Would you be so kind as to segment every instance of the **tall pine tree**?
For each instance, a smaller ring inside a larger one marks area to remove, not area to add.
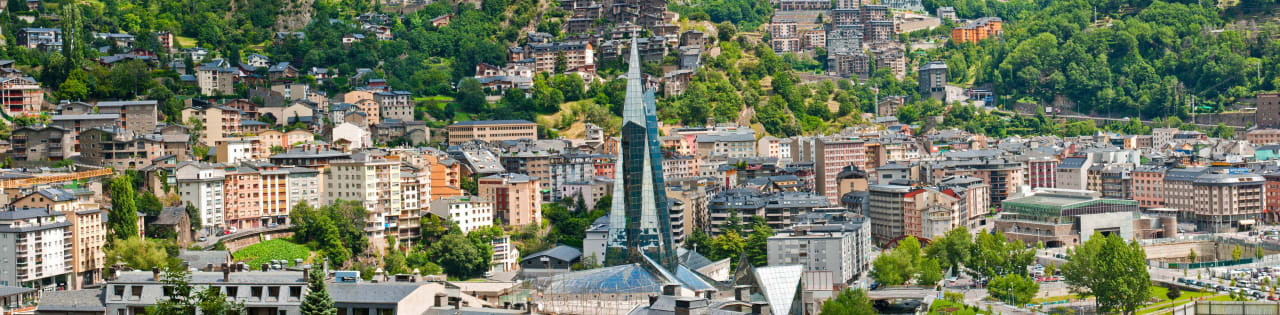
[[[137,222],[137,207],[135,203],[135,193],[132,185],[132,181],[127,175],[115,177],[110,183],[111,199],[112,208],[108,215],[108,227],[112,233],[108,234],[109,241],[122,240],[130,238],[138,235]]]
[[[308,287],[309,292],[304,299],[300,307],[300,313],[304,315],[333,315],[337,313],[334,301],[327,292],[324,280],[325,274],[321,271],[313,269],[310,273]]]

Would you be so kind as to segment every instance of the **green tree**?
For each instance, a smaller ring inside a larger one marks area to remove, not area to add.
[[[823,303],[821,310],[819,315],[872,315],[877,314],[869,298],[864,290],[860,289],[844,289],[835,298]]]
[[[1234,260],[1238,260],[1242,257],[1243,251],[1240,245],[1236,244],[1232,249],[1232,259]]]
[[[1045,276],[1052,276],[1056,274],[1057,269],[1057,265],[1053,263],[1050,263],[1045,266],[1045,271],[1044,269]]]
[[[989,282],[988,293],[994,297],[1001,300],[1014,305],[1021,305],[1030,303],[1032,299],[1039,290],[1039,283],[1026,276],[1015,274],[1010,274],[996,277]]]
[[[1067,252],[1071,257],[1068,262],[1061,267],[1061,271],[1071,291],[1082,297],[1095,296],[1099,311],[1106,313],[1116,312],[1133,315],[1140,306],[1145,304],[1150,294],[1149,286],[1151,281],[1146,267],[1145,253],[1136,241],[1127,244],[1117,235],[1104,236],[1096,232],[1089,240]]]
[[[1264,253],[1264,252],[1260,245],[1255,245],[1255,258],[1257,259],[1261,259],[1265,256]]]
[[[887,285],[901,285],[906,283],[917,275],[923,262],[919,241],[911,235],[898,242],[898,246],[891,251],[883,253],[873,261],[873,267],[870,276],[878,282]]]
[[[763,266],[768,264],[767,238],[774,236],[774,231],[765,221],[763,217],[755,216],[752,219],[752,227],[753,231],[749,234],[745,244],[744,251],[747,256],[748,261],[755,266]]]
[[[139,211],[147,216],[152,217],[158,216],[163,209],[163,204],[157,196],[148,189],[141,194],[140,198],[136,198],[137,208]]]
[[[114,177],[110,183],[111,199],[112,208],[108,215],[108,227],[113,233],[108,234],[109,243],[114,243],[116,239],[124,240],[138,235],[137,220],[137,208],[135,204],[135,195],[131,179],[126,175]]]
[[[1177,285],[1169,285],[1168,288],[1168,292],[1167,290],[1166,297],[1170,300],[1177,300],[1181,295],[1180,287]]]
[[[1193,247],[1192,249],[1190,249],[1189,253],[1186,259],[1191,263],[1194,263],[1198,261],[1198,256]]]
[[[136,270],[148,270],[158,267],[167,267],[173,265],[162,241],[135,236],[129,238],[117,240],[110,246],[104,250],[107,264],[112,265],[122,264]]]
[[[917,284],[922,285],[936,285],[943,277],[943,270],[940,268],[939,263],[936,259],[929,258],[924,259],[920,267],[920,271],[916,277]]]
[[[746,245],[745,240],[739,235],[737,231],[731,230],[726,230],[721,233],[721,235],[717,236],[712,239],[712,250],[717,258],[732,258],[730,261],[731,265],[736,265],[738,258],[742,253]]]
[[[323,271],[312,269],[308,278],[308,292],[299,308],[299,312],[304,315],[335,315],[337,312],[334,301],[327,292],[326,284],[324,280],[325,276]]]
[[[973,244],[972,237],[966,227],[961,226],[947,232],[944,236],[934,241],[924,248],[925,255],[937,260],[943,270],[950,269],[954,267],[958,267],[968,260]]]
[[[716,24],[717,38],[718,40],[723,42],[732,40],[736,34],[737,30],[736,26],[731,23],[726,21]]]
[[[472,78],[466,78],[468,79],[463,79],[458,89],[460,106],[469,113],[479,113],[485,110],[487,103],[483,89],[479,81]]]
[[[461,278],[470,278],[482,274],[488,267],[480,250],[475,247],[475,245],[460,233],[451,233],[441,238],[441,240],[432,246],[431,253],[447,274]]]
[[[242,302],[230,302],[218,286],[209,286],[202,290],[193,287],[190,283],[190,271],[184,268],[167,268],[164,272],[160,282],[164,285],[164,298],[159,300],[156,304],[147,308],[147,314],[166,315],[196,314],[198,310],[200,314],[215,315],[225,315],[240,314],[244,312],[245,308]]]

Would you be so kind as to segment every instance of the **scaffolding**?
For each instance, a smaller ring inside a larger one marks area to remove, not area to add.
[[[109,168],[63,174],[40,176],[38,175],[28,178],[6,179],[0,180],[0,189],[23,188],[44,184],[64,182],[93,178],[98,177],[109,176],[113,174],[113,170]]]

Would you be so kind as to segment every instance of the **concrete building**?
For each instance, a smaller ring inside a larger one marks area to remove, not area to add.
[[[9,259],[0,260],[0,286],[16,286],[41,289],[67,289],[75,279],[68,279],[74,270],[72,246],[73,226],[64,214],[44,208],[12,208],[0,212],[0,248],[10,248]]]
[[[20,28],[15,36],[16,38],[16,44],[30,49],[42,51],[61,51],[63,43],[63,31],[59,28]]]
[[[71,157],[75,152],[76,141],[74,133],[62,127],[52,126],[25,126],[14,129],[9,140],[12,147],[10,155],[15,161],[33,162],[38,161],[59,161]]]
[[[368,211],[369,215],[364,231],[371,241],[385,247],[385,235],[388,231],[397,230],[397,217],[402,208],[401,186],[401,162],[399,156],[375,156],[365,153],[355,153],[350,159],[330,161],[328,170],[325,174],[324,183],[325,203],[332,203],[338,200],[351,200],[361,202]]]
[[[237,110],[225,107],[214,105],[194,105],[182,110],[182,121],[187,122],[194,118],[202,123],[204,130],[198,130],[201,136],[200,139],[207,147],[216,147],[221,142],[239,132],[239,127],[241,124],[241,113]]]
[[[542,216],[541,207],[542,202],[540,181],[538,178],[520,174],[504,173],[481,178],[478,182],[480,198],[493,201],[494,217],[508,225],[519,226],[531,224],[540,224]]]
[[[247,166],[231,166],[226,169],[224,186],[225,198],[224,212],[226,225],[241,230],[263,227],[262,216],[262,205],[263,191],[261,175],[257,170]]]
[[[1212,169],[1205,174],[1198,176],[1192,183],[1194,193],[1193,203],[1194,222],[1200,231],[1223,232],[1232,232],[1248,228],[1256,224],[1256,220],[1261,220],[1264,213],[1263,196],[1263,187],[1266,181],[1262,176],[1234,170],[1220,169]]]
[[[489,142],[508,140],[537,139],[537,124],[524,120],[490,120],[488,121],[471,121],[461,122],[445,127],[448,134],[448,144],[453,145],[475,140],[481,140]]]
[[[962,226],[968,218],[960,198],[952,191],[933,188],[915,189],[904,195],[903,212],[904,233],[918,238],[931,239],[936,239],[952,229]]]
[[[869,185],[869,208],[868,215],[872,238],[878,243],[882,244],[906,234],[904,212],[906,195],[912,191],[912,187],[908,186],[885,184]]]
[[[1025,170],[1025,180],[1024,184],[1032,189],[1039,188],[1055,188],[1057,181],[1057,167],[1061,163],[1056,156],[1047,154],[1041,154],[1030,152],[1016,157],[1013,159],[1023,163]]]
[[[234,79],[238,73],[234,68],[218,67],[206,65],[197,66],[196,72],[197,84],[202,95],[210,96],[223,95],[235,95]]]
[[[852,165],[860,169],[866,169],[865,143],[861,140],[853,139],[817,138],[812,140],[813,156],[809,160],[814,162],[815,170],[815,193],[826,196],[831,204],[836,204],[840,197],[837,182],[838,175],[845,167]]]
[[[103,101],[96,104],[98,114],[116,114],[119,118],[119,126],[136,134],[146,134],[153,133],[158,122],[159,117],[157,105],[157,101],[153,100],[142,100],[138,101]]]
[[[1117,234],[1126,239],[1142,238],[1142,224],[1135,222],[1140,220],[1137,202],[1130,200],[1103,199],[1100,193],[1081,190],[1051,189],[1038,189],[1030,195],[1005,200],[1003,215],[995,221],[996,228],[1011,240],[1020,240],[1028,244],[1042,242],[1048,247],[1074,246],[1086,242],[1095,231],[1105,234]]]
[[[798,225],[767,239],[768,265],[777,266],[792,264],[803,264],[806,271],[829,271],[836,285],[849,285],[856,277],[869,269],[863,258],[863,264],[859,262],[859,253],[866,253],[870,248],[870,227],[865,221],[843,223],[814,225]]]
[[[394,119],[402,121],[415,121],[413,107],[409,99],[411,93],[407,91],[392,91],[388,92],[375,92],[373,100],[379,104],[382,119]]]
[[[952,30],[952,36],[951,40],[958,43],[975,42],[985,39],[999,36],[1003,34],[1002,25],[1002,20],[997,17],[984,17],[973,21],[963,26],[957,27]]]
[[[566,63],[568,69],[574,69],[582,67],[595,65],[595,52],[591,43],[583,41],[567,41],[565,42],[535,43],[530,43],[523,47],[513,47],[509,49],[511,62],[517,62],[531,59],[534,72],[538,73],[542,72],[555,73],[557,61],[562,55]]]
[[[46,209],[64,215],[70,224],[71,236],[70,240],[72,253],[71,261],[73,273],[68,279],[69,289],[78,289],[101,282],[103,269],[105,264],[105,254],[104,249],[106,238],[106,212],[96,208],[95,204],[89,204],[76,197],[72,191],[58,188],[47,188],[17,199],[10,204],[13,208]]]
[[[1165,197],[1164,184],[1165,174],[1169,168],[1158,166],[1140,166],[1131,171],[1133,199],[1138,202],[1140,207],[1144,209],[1159,208],[1165,207]]]
[[[183,162],[176,167],[175,175],[177,186],[177,190],[183,205],[191,205],[201,210],[200,216],[201,224],[208,231],[214,228],[224,226],[225,210],[224,206],[225,200],[224,186],[226,173],[224,166],[197,162]]]
[[[444,219],[449,220],[457,224],[464,233],[491,226],[494,224],[494,205],[492,202],[479,197],[465,196],[453,196],[451,197],[444,197],[431,201],[429,209],[430,213]]]
[[[713,158],[743,158],[756,156],[755,147],[756,141],[753,133],[713,133],[697,135],[695,141],[696,145],[695,150],[696,157],[703,160]]]
[[[1261,145],[1280,144],[1280,129],[1255,129],[1247,132],[1245,135],[1246,140],[1251,144],[1255,145]],[[1263,114],[1257,114],[1260,116]]]
[[[1258,93],[1257,98],[1255,121],[1256,126],[1260,128],[1280,128],[1280,93],[1273,93]]]
[[[17,116],[36,115],[40,114],[42,105],[44,101],[44,92],[39,82],[32,77],[14,76],[0,78],[0,100],[4,105],[3,109],[8,116]]]
[[[798,29],[796,21],[792,20],[780,19],[774,18],[769,26],[770,40],[770,45],[776,53],[795,52],[800,51],[801,47]]]
[[[918,69],[918,86],[920,94],[930,97],[939,99],[946,103],[945,94],[945,89],[947,82],[947,66],[945,62],[941,61],[931,61],[923,65]]]
[[[150,134],[138,135],[118,127],[107,128],[93,128],[80,134],[80,143],[81,159],[91,164],[112,167],[118,169],[140,169],[151,165],[153,161],[167,154],[163,142],[163,138],[157,134]]]

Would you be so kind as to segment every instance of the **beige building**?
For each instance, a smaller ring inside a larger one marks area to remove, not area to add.
[[[1193,192],[1193,210],[1198,230],[1214,232],[1234,232],[1256,224],[1256,220],[1261,219],[1264,211],[1263,198],[1263,187],[1266,181],[1262,176],[1250,174],[1234,174],[1224,170],[1214,169],[1198,177],[1192,182]]]
[[[206,96],[223,95],[231,95],[235,94],[234,83],[234,78],[237,74],[233,68],[224,68],[205,66],[199,66],[197,69],[197,83],[200,89],[201,94]]]
[[[138,101],[106,101],[96,103],[98,114],[115,114],[119,116],[120,122],[120,126],[137,134],[148,134],[154,132],[158,122],[158,114],[157,101],[153,100],[142,100]]]
[[[524,120],[489,120],[487,121],[469,121],[461,122],[445,127],[448,134],[448,141],[450,145],[462,143],[474,140],[481,140],[491,142],[508,140],[537,139],[537,127],[536,123]]]
[[[10,138],[11,148],[10,156],[16,161],[58,161],[68,158],[74,153],[75,141],[74,133],[65,128],[54,126],[39,127],[27,126],[13,130]]]
[[[30,77],[15,77],[10,77],[0,78],[0,101],[3,101],[5,114],[11,116],[32,115],[36,115],[40,114],[42,105],[44,101],[44,93],[39,83],[34,79]]]
[[[480,198],[493,201],[494,217],[508,225],[517,226],[532,224],[541,224],[541,201],[540,182],[538,178],[521,174],[505,173],[482,178],[478,181]]]
[[[203,124],[204,130],[192,130],[201,134],[200,141],[209,147],[214,147],[220,142],[238,132],[240,124],[241,116],[236,110],[220,106],[204,106],[202,107],[190,107],[182,110],[182,122],[187,122],[194,117]]]
[[[401,166],[400,156],[373,156],[366,153],[355,153],[348,159],[330,161],[329,168],[324,177],[324,203],[332,203],[338,200],[360,201],[365,207],[369,216],[364,228],[367,236],[380,247],[385,245],[385,237],[389,232],[398,234],[398,217],[402,209]]]
[[[105,252],[103,248],[105,244],[106,232],[104,213],[93,204],[86,203],[79,199],[70,191],[63,189],[51,188],[40,190],[34,193],[19,198],[10,204],[16,208],[46,208],[54,212],[64,214],[71,225],[71,259],[73,274],[70,278],[76,281],[67,281],[71,289],[80,289],[87,285],[97,284],[102,281],[102,273],[105,262]]]

